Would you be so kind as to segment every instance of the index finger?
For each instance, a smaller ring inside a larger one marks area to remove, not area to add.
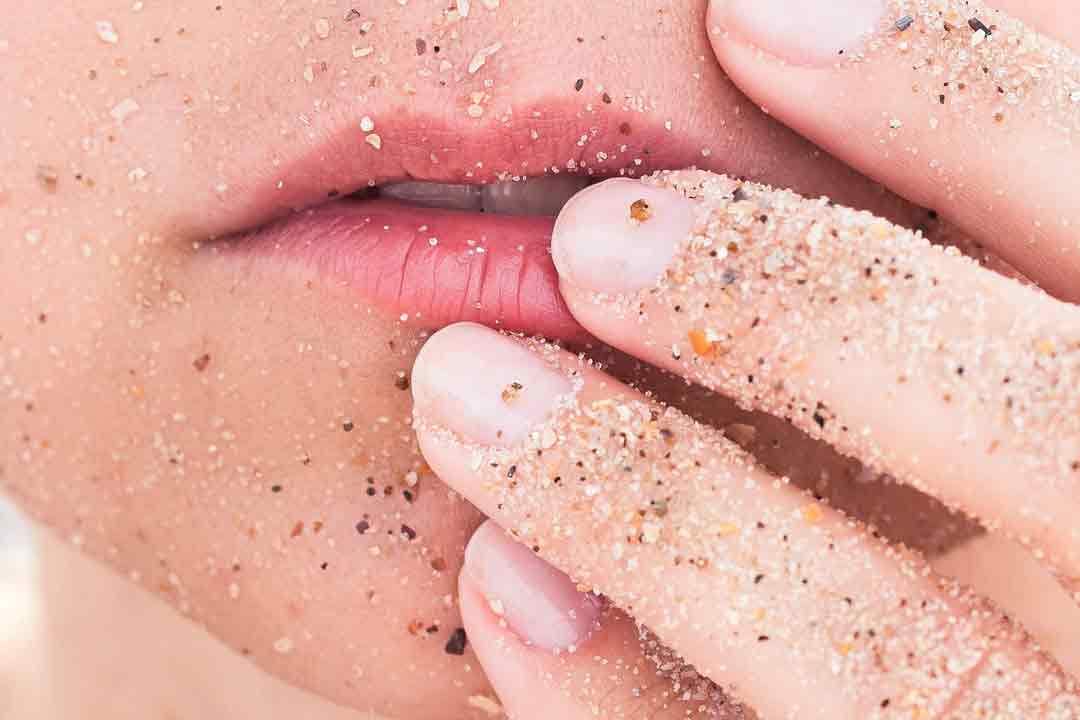
[[[1054,2],[1027,2],[1015,17],[970,0],[861,0],[715,0],[710,7],[710,37],[721,64],[737,85],[768,112],[812,141],[909,200],[933,208],[1055,295],[1073,301],[1080,299],[1080,259],[1075,238],[1080,219],[1073,178],[1080,156],[1075,136],[1080,128],[1080,59],[1073,48],[1040,34],[1023,21],[1025,16],[1045,17]]]

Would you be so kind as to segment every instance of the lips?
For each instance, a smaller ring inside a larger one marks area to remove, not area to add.
[[[262,167],[238,166],[218,185],[229,189],[218,203],[192,203],[192,208],[209,209],[179,222],[217,240],[206,244],[206,251],[225,249],[227,255],[254,255],[273,268],[299,264],[314,268],[336,286],[345,286],[364,302],[407,318],[410,323],[434,327],[462,319],[563,340],[587,337],[562,302],[548,247],[553,216],[569,193],[542,188],[540,178],[639,176],[663,169],[692,167],[700,162],[705,169],[756,178],[813,169],[809,177],[837,191],[833,197],[903,222],[911,209],[816,152],[772,155],[788,145],[769,135],[746,135],[747,140],[776,144],[769,150],[726,143],[730,156],[704,152],[713,137],[671,131],[655,114],[606,105],[598,109],[562,99],[488,113],[480,121],[448,113],[423,115],[396,107],[373,117],[322,117],[309,126],[303,141],[264,160]],[[541,213],[548,217],[492,215],[491,210]],[[529,191],[513,191],[516,182],[532,178]]]
[[[677,143],[663,127],[648,126],[640,118],[532,112],[510,116],[497,127],[464,129],[406,116],[362,129],[359,122],[331,135],[275,172],[253,172],[236,184],[244,190],[245,203],[232,205],[230,214],[206,219],[212,230],[254,227],[229,234],[209,245],[227,255],[256,256],[264,265],[283,268],[297,263],[314,269],[337,286],[346,286],[364,301],[418,325],[436,327],[461,320],[576,342],[588,337],[563,303],[549,249],[554,216],[569,197],[590,181],[613,175],[641,175],[660,168],[690,165],[701,150]]]
[[[434,208],[424,208],[377,200],[336,202],[310,209],[240,237],[231,244],[232,251],[258,255],[271,264],[299,262],[315,268],[324,276],[342,282],[368,302],[419,326],[437,327],[465,319],[507,329],[574,341],[587,337],[562,300],[549,251],[552,217],[492,215]]]

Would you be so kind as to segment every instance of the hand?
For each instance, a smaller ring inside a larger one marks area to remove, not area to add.
[[[413,384],[420,444],[436,472],[535,552],[648,627],[707,676],[725,683],[765,717],[1061,717],[1077,717],[1080,701],[1074,682],[1016,626],[984,599],[933,574],[922,561],[765,472],[719,433],[661,405],[560,349],[464,325],[432,337],[417,362]],[[577,319],[596,336],[640,358],[775,415],[971,514],[1029,547],[1071,589],[1080,573],[1077,474],[1080,470],[1080,312],[866,213],[706,173],[682,171],[647,182],[612,181],[585,191],[563,209],[552,240],[564,296]],[[923,192],[940,212],[1059,295],[1070,296],[1079,270],[1073,227],[1080,219],[1067,179],[1078,158],[1069,133],[1080,126],[1080,65],[1069,51],[996,11],[966,17],[966,4],[921,3],[910,18],[866,14],[867,3],[799,17],[801,24],[765,12],[788,4],[730,2],[712,7],[718,54],[736,81],[791,124],[903,193]],[[582,646],[568,661],[545,657],[544,687],[575,687],[561,698],[589,696],[582,676],[628,676],[600,662],[591,621],[549,646]],[[485,597],[518,635],[537,608],[470,569],[467,559],[462,601],[471,617]],[[752,38],[787,64],[741,45]],[[832,47],[861,59],[835,66]],[[863,24],[842,36],[841,19]],[[496,655],[477,647],[489,670]]]

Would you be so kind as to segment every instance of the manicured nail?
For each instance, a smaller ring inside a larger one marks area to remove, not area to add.
[[[465,577],[486,600],[491,611],[506,623],[507,627],[525,643],[548,651],[572,651],[581,646],[598,627],[601,608],[599,600],[595,595],[580,592],[570,578],[544,561],[525,546],[511,539],[494,522],[488,521],[477,530],[467,546],[463,570]]]
[[[672,260],[677,246],[693,229],[695,203],[668,189],[650,186],[636,180],[617,178],[592,186],[575,196],[561,211],[553,231],[552,244],[553,259],[562,279],[579,288],[610,294],[631,293],[654,285]]]
[[[726,33],[732,39],[755,47],[791,64],[816,66],[834,64],[858,53],[868,38],[880,28],[888,9],[887,0],[818,0],[814,2],[803,0],[712,0],[710,11],[710,22],[713,32]]]
[[[478,324],[460,323],[441,330],[427,341],[416,360],[412,376],[413,399],[418,412],[473,441],[490,445],[511,445],[525,438],[552,414],[559,398],[573,391],[569,379],[548,364],[546,360],[517,341]]]

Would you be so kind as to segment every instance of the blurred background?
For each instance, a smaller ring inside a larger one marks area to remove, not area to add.
[[[35,559],[30,527],[19,516],[12,505],[0,494],[0,718],[22,718],[17,711],[32,704],[40,705],[38,698],[41,688],[33,681],[42,674],[35,648],[41,647],[37,633],[41,624],[37,613]]]
[[[127,579],[84,556],[49,533],[32,526],[0,494],[0,720],[226,720],[257,717],[261,720],[377,720],[369,715],[338,707],[275,680]]]

